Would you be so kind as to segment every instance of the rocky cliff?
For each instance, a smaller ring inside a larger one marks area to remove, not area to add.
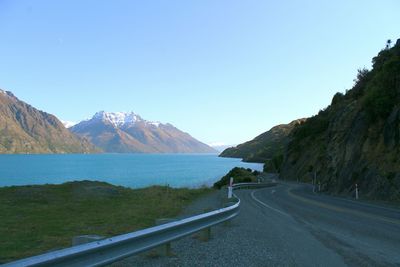
[[[297,127],[293,131],[287,148],[282,166],[281,177],[285,179],[298,179],[309,182],[315,173],[323,191],[344,194],[353,194],[357,183],[361,194],[368,197],[389,200],[400,199],[400,45],[398,41],[396,47],[383,49],[373,60],[373,70],[359,70],[354,87],[345,94],[337,93],[334,97],[331,105]]]

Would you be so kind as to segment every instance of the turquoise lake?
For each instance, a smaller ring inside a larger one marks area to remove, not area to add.
[[[112,184],[135,188],[153,185],[169,185],[173,187],[196,187],[204,185],[211,185],[235,166],[262,170],[262,164],[241,162],[241,159],[220,158],[215,154],[93,154],[89,155],[77,154],[69,154],[67,155],[0,155],[0,186],[39,184],[60,184],[68,181],[85,180],[94,180],[107,182]]]

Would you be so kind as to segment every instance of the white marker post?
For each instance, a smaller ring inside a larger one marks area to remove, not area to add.
[[[355,188],[356,199],[357,201],[359,197],[358,192],[358,184],[355,184],[356,190]]]
[[[231,176],[229,185],[228,190],[228,199],[232,198],[233,190],[233,186],[232,188],[233,183],[233,179]]]

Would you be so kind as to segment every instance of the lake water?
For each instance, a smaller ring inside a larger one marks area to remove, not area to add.
[[[249,168],[256,170],[262,170],[262,164],[250,163],[243,163],[240,159],[220,158],[214,154],[97,154],[93,155],[69,154],[67,155],[0,155],[0,186],[39,184],[60,184],[68,181],[83,180],[94,180],[107,182],[112,184],[136,188],[154,185],[169,185],[175,187],[195,187],[203,185],[211,185],[235,166]]]

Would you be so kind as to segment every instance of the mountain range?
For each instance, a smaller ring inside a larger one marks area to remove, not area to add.
[[[400,38],[392,49],[389,44],[372,59],[372,70],[359,69],[353,88],[343,93],[335,94],[330,105],[311,118],[300,121],[285,131],[279,131],[279,127],[263,134],[256,138],[233,149],[225,150],[220,156],[241,157],[245,160],[265,163],[264,168],[268,170],[278,170],[282,179],[310,182],[313,181],[320,185],[321,190],[330,193],[348,195],[354,195],[356,184],[361,195],[368,198],[386,200],[400,200]],[[280,133],[276,136],[273,132]]]
[[[87,140],[78,137],[66,129],[62,123],[53,115],[47,113],[36,109],[30,105],[20,100],[11,93],[0,89],[0,153],[94,153],[100,151]]]
[[[101,152],[120,153],[216,153],[217,151],[170,124],[163,124],[159,122],[151,122],[143,119],[133,112],[129,113],[118,112],[112,113],[102,111],[95,114],[91,119],[83,121],[67,129],[63,123],[53,115],[39,110],[20,100],[11,93],[0,89],[0,153],[97,153]]]
[[[70,131],[81,137],[89,140],[95,145],[100,148],[105,152],[120,153],[214,153],[217,151],[205,144],[197,140],[188,134],[178,129],[169,123],[165,124],[158,122],[147,121],[136,114],[132,112],[128,113],[118,112],[108,112],[102,111],[96,113],[91,119],[83,121],[70,128]]]

